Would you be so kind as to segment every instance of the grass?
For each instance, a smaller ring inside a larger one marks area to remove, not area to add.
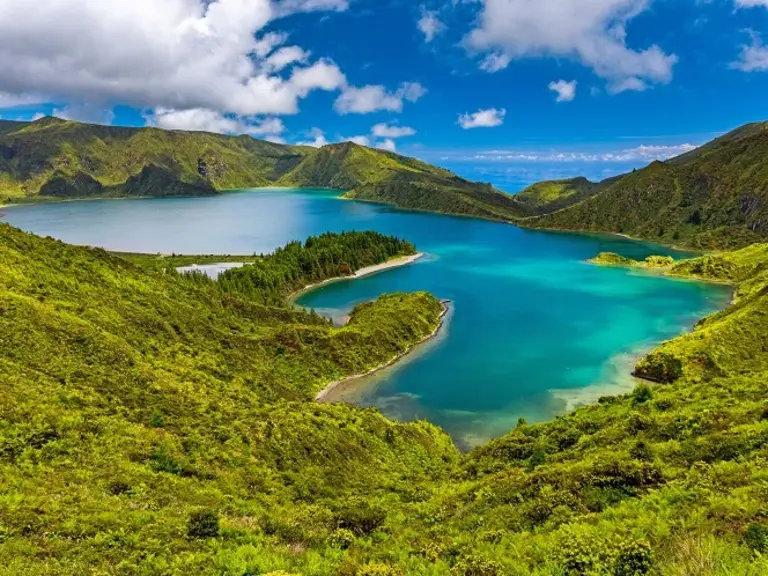
[[[428,294],[395,294],[356,308],[347,327],[334,328],[324,319],[272,299],[287,290],[257,280],[292,278],[287,269],[306,274],[337,274],[340,260],[317,258],[318,268],[296,266],[302,255],[343,253],[348,264],[380,245],[379,261],[393,251],[411,250],[407,243],[374,235],[333,235],[290,246],[221,284],[171,272],[179,260],[131,255],[124,257],[40,238],[0,225],[0,480],[0,574],[270,574],[547,575],[582,574],[757,575],[767,572],[768,524],[765,496],[768,426],[765,327],[768,250],[763,246],[676,263],[664,271],[735,282],[737,304],[703,321],[697,331],[666,344],[647,358],[669,354],[667,383],[639,387],[627,396],[610,397],[543,424],[518,426],[502,437],[461,456],[443,431],[425,422],[394,423],[374,410],[312,402],[313,395],[329,382],[375,367],[430,333],[437,325],[441,304]]]

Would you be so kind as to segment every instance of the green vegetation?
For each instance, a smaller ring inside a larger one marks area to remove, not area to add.
[[[215,194],[227,189],[266,186],[324,187],[342,190],[346,198],[385,203],[402,208],[515,222],[525,227],[622,233],[636,237],[700,249],[736,249],[764,240],[768,234],[768,131],[765,122],[747,125],[680,157],[598,183],[583,178],[537,183],[515,196],[504,194],[489,184],[471,183],[444,169],[386,151],[369,149],[349,142],[314,148],[269,143],[245,136],[233,137],[213,134],[96,126],[49,118],[30,123],[4,122],[0,127],[0,203],[92,197],[159,196]]]
[[[173,273],[174,258],[123,257],[40,238],[0,225],[0,483],[0,574],[213,574],[542,576],[587,575],[759,575],[768,571],[768,510],[766,506],[768,410],[765,400],[768,377],[768,245],[676,263],[664,271],[737,283],[736,305],[702,322],[695,332],[662,346],[643,361],[664,373],[664,385],[641,385],[629,396],[602,398],[599,403],[536,426],[522,421],[507,435],[461,457],[445,434],[428,423],[394,424],[374,410],[312,402],[314,395],[328,383],[384,363],[430,333],[437,324],[442,305],[429,294],[391,295],[358,307],[344,328],[276,300],[304,282],[322,277],[413,250],[407,243],[373,234],[325,235],[260,258],[221,283]]]
[[[0,564],[0,574],[119,574],[527,576],[756,576],[768,573],[768,243],[677,262],[662,256],[638,262],[607,253],[592,260],[599,264],[634,266],[667,275],[733,284],[734,305],[700,322],[691,333],[664,344],[637,363],[636,374],[653,382],[542,424],[520,423],[508,434],[462,456],[440,429],[425,422],[395,424],[374,410],[312,402],[316,394],[331,382],[381,366],[433,332],[443,308],[430,294],[393,294],[357,307],[344,328],[287,304],[286,297],[300,287],[415,251],[410,243],[372,233],[328,234],[248,259],[250,266],[225,273],[219,281],[174,271],[191,257],[119,255],[42,239],[0,224]],[[413,208],[499,218],[554,212],[520,220],[527,225],[611,231],[702,247],[740,247],[765,236],[765,126],[749,125],[690,154],[593,187],[579,180],[532,188],[519,201],[411,159],[346,144],[310,150],[209,135],[92,127],[49,119],[30,124],[0,122],[0,178],[12,201],[28,196],[163,192],[215,191],[241,179],[346,189],[349,196]],[[209,162],[200,145],[224,159]]]
[[[515,196],[515,199],[536,214],[542,214],[556,211],[595,195],[600,191],[602,185],[593,183],[582,177],[571,179],[539,182],[527,188]]]
[[[768,149],[768,123],[757,123],[744,126],[696,150],[666,162],[655,162],[646,168],[600,183],[593,191],[570,206],[558,206],[556,211],[523,221],[525,226],[571,230],[584,230],[623,233],[635,237],[704,249],[732,249],[763,241],[768,235],[768,165],[765,160]],[[538,185],[545,190],[556,188],[556,183]]]
[[[307,148],[286,146],[255,140],[247,136],[231,137],[199,132],[178,132],[149,128],[125,128],[91,125],[51,118],[45,118],[31,123],[8,123],[0,133],[0,202],[36,199],[64,199],[90,197],[159,196],[212,194],[223,189],[268,185],[300,162]]]
[[[489,185],[471,183],[449,172],[414,159],[349,143],[329,145],[319,149],[270,143],[245,136],[234,137],[198,132],[165,131],[153,128],[120,128],[91,125],[45,117],[33,123],[5,122],[0,128],[0,203],[11,202],[104,197],[207,195],[229,189],[270,186],[325,187],[346,191],[346,197],[390,203],[403,208],[469,215],[494,219],[507,219],[526,211],[513,197],[499,192]]]
[[[668,256],[659,256],[653,255],[648,257],[642,261],[633,260],[614,253],[606,252],[600,254],[594,258],[590,259],[589,262],[600,265],[605,265],[622,266],[643,268],[659,270],[667,270],[672,268],[675,264],[675,260]]]
[[[463,179],[448,171],[411,158],[380,150],[374,150],[349,143],[325,146],[313,155],[308,156],[304,162],[280,180],[279,184],[287,186],[308,187],[317,186],[346,190],[345,198],[386,203],[408,209],[453,214],[467,215],[491,219],[508,219],[523,212],[523,208],[513,197],[498,191],[488,184],[475,184]]]
[[[351,275],[363,268],[385,262],[394,258],[416,254],[416,248],[408,242],[394,238],[386,237],[374,232],[351,232],[343,234],[327,233],[317,237],[311,237],[304,242],[293,242],[269,255],[265,256],[246,267],[229,270],[220,275],[217,284],[226,292],[241,294],[258,303],[278,306],[285,302],[289,295],[307,286],[330,279]],[[203,275],[200,280],[208,280]]]

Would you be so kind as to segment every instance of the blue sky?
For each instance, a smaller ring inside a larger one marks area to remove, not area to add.
[[[0,0],[0,118],[31,119],[45,113],[104,123],[244,133],[280,141],[319,144],[353,138],[368,145],[386,147],[447,166],[468,177],[489,180],[508,190],[541,177],[562,177],[582,173],[597,179],[680,152],[746,122],[767,119],[768,61],[768,0],[454,0],[414,2],[399,0],[137,0],[105,3],[101,0],[40,0],[32,12],[26,0]]]

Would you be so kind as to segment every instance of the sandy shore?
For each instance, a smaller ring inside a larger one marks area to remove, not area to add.
[[[322,401],[334,390],[338,387],[350,381],[355,380],[369,376],[394,364],[415,350],[419,346],[436,337],[440,332],[444,325],[446,316],[451,309],[450,301],[441,301],[442,309],[437,327],[429,334],[414,344],[403,352],[397,355],[388,361],[362,374],[353,375],[333,382],[328,385],[315,396],[316,401]]]
[[[396,258],[380,264],[362,268],[352,275],[340,277],[332,278],[319,283],[311,284],[292,294],[288,297],[288,301],[292,303],[300,297],[310,291],[327,284],[348,279],[355,279],[378,273],[390,269],[411,264],[423,257],[424,253],[418,253],[413,255]]]

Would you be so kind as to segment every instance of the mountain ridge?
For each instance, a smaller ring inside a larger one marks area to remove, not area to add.
[[[32,122],[5,122],[0,125],[0,201],[10,202],[83,198],[147,196],[192,196],[217,194],[223,190],[275,186],[338,188],[351,198],[387,201],[399,207],[504,219],[523,213],[524,209],[510,196],[494,189],[491,185],[470,182],[442,168],[392,152],[364,147],[350,142],[331,144],[318,148],[273,143],[244,136],[227,136],[205,132],[168,131],[152,127],[135,128],[92,125],[48,117]]]
[[[768,239],[768,122],[755,122],[740,127],[692,151],[666,161],[655,161],[644,168],[595,184],[592,193],[551,211],[522,220],[520,224],[536,228],[619,233],[638,238],[705,250],[742,247]]]

